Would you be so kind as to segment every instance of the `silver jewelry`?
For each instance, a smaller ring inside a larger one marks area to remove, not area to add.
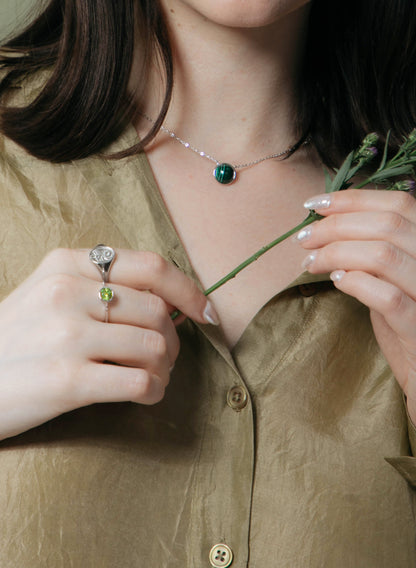
[[[93,264],[95,264],[100,272],[103,282],[103,283],[107,283],[110,269],[113,261],[115,257],[115,251],[111,247],[101,244],[99,244],[92,249],[89,254],[89,258]]]
[[[101,244],[99,244],[90,251],[89,258],[92,263],[96,265],[101,275],[103,285],[99,292],[99,299],[103,302],[105,310],[104,318],[104,322],[107,323],[108,319],[109,304],[114,298],[114,292],[110,287],[106,286],[109,280],[109,274],[111,266],[115,258],[115,252],[111,247]]]
[[[202,157],[214,162],[217,165],[213,171],[213,175],[217,182],[221,184],[228,185],[235,181],[237,177],[237,170],[250,168],[267,160],[279,158],[282,158],[295,151],[302,144],[301,140],[283,151],[265,156],[247,163],[234,165],[226,162],[222,162],[214,157],[199,149],[193,146],[188,142],[185,141],[165,126],[161,125],[159,129],[188,149]],[[144,118],[153,123],[155,122],[150,117],[143,113]],[[311,141],[308,137],[303,143],[306,145]]]

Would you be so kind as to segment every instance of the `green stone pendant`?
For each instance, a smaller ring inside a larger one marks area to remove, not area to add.
[[[114,293],[112,289],[108,287],[102,287],[99,292],[100,298],[103,302],[107,302],[107,303],[112,301],[114,297]]]
[[[214,176],[217,181],[222,184],[230,184],[236,179],[237,173],[234,167],[227,163],[218,164],[213,173]]]

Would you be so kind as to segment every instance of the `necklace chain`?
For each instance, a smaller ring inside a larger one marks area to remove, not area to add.
[[[216,168],[213,173],[214,176],[219,183],[228,184],[236,179],[236,169],[242,169],[249,168],[270,159],[282,158],[296,150],[300,145],[300,141],[281,152],[271,154],[243,164],[239,164],[235,165],[222,162],[209,154],[197,148],[181,138],[174,132],[163,125],[161,125],[159,129],[186,148],[203,158],[205,158],[216,164]],[[143,117],[150,122],[154,123],[153,119],[143,113]],[[308,137],[303,143],[303,145],[309,144],[310,140]]]
[[[184,140],[178,136],[172,131],[162,125],[160,129],[185,147],[189,149],[195,153],[217,164],[218,165],[222,163],[221,161],[203,151],[200,150]],[[271,154],[249,162],[243,164],[233,165],[233,169],[239,169],[248,168],[267,160],[282,157],[288,154],[297,147],[294,145],[289,147],[285,150],[280,152]]]

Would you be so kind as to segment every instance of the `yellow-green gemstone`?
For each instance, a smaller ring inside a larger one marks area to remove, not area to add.
[[[235,168],[231,165],[227,163],[222,163],[217,166],[214,171],[213,174],[215,178],[219,183],[224,184],[229,184],[235,180],[236,176],[236,172]]]
[[[113,300],[114,294],[113,290],[111,288],[107,287],[102,287],[99,292],[101,300],[105,302],[110,302]]]

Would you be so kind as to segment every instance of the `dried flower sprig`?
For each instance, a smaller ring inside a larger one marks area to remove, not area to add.
[[[414,181],[416,161],[416,128],[404,140],[396,153],[392,158],[388,159],[388,147],[390,136],[390,131],[387,135],[382,159],[376,171],[371,174],[362,182],[356,185],[357,188],[361,188],[367,185],[383,185],[384,189],[406,191],[412,191],[416,185]],[[409,180],[403,180],[403,176],[409,176]]]
[[[370,185],[381,186],[386,190],[403,191],[413,191],[416,187],[415,177],[416,159],[416,128],[405,139],[394,156],[388,159],[388,152],[390,131],[386,138],[382,158],[378,167],[363,180],[353,185],[359,189]],[[352,181],[364,168],[368,171],[371,163],[378,154],[376,146],[379,139],[378,134],[370,133],[363,140],[359,148],[351,152],[346,158],[333,177],[325,168],[325,174],[326,194],[350,188]],[[235,277],[240,272],[268,251],[305,227],[315,221],[324,218],[314,211],[310,209],[308,216],[299,224],[260,249],[206,290],[203,292],[207,296]],[[175,311],[171,316],[174,320],[180,313]],[[403,179],[406,175],[409,179]]]

